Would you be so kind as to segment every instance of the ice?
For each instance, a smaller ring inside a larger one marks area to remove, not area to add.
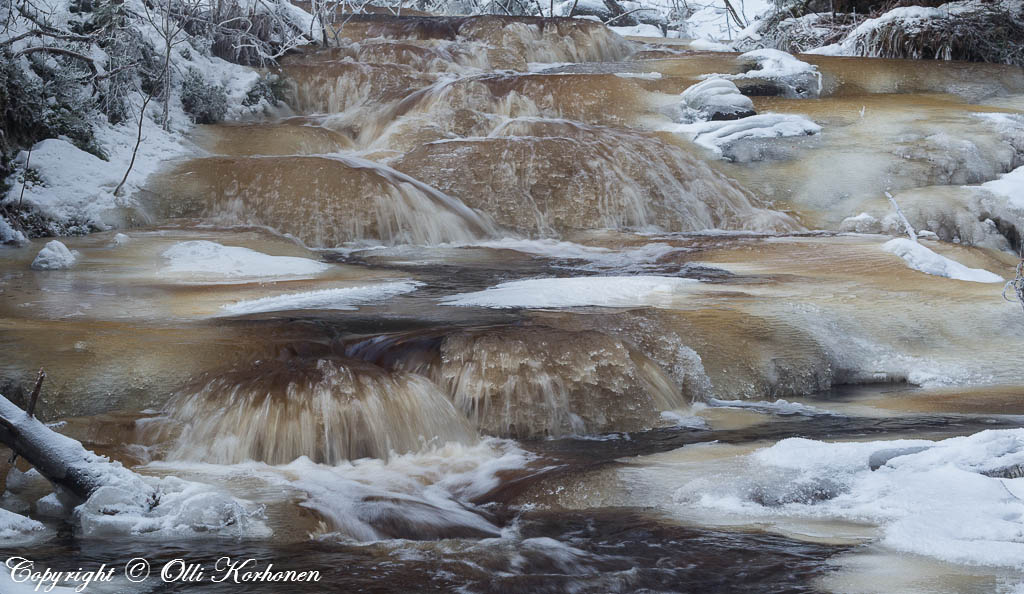
[[[45,245],[36,256],[31,265],[32,269],[37,270],[65,270],[71,268],[77,260],[78,256],[78,252],[69,250],[66,245],[57,240],[52,240]]]
[[[155,487],[158,498],[156,505],[139,490],[113,485],[104,486],[96,490],[87,501],[75,509],[74,517],[84,537],[110,537],[131,535],[158,538],[169,538],[213,536],[270,537],[271,531],[262,521],[262,509],[236,499],[212,486],[178,479],[171,476],[158,479],[146,478],[147,482]]]
[[[602,277],[544,278],[506,282],[479,292],[454,295],[441,299],[444,305],[498,308],[553,308],[590,306],[609,307],[671,307],[676,300],[685,296],[686,291],[700,283],[694,279],[659,276],[610,276]]]
[[[723,79],[715,78],[703,81],[688,88],[683,92],[681,97],[683,105],[687,108],[696,111],[704,120],[730,120],[750,116],[755,114],[753,103],[749,98],[741,94],[739,90],[733,82]]]
[[[241,315],[277,311],[309,309],[354,310],[359,305],[382,301],[394,296],[414,291],[421,283],[414,281],[400,281],[394,282],[354,287],[338,288],[285,294],[250,300],[245,300],[222,306],[225,315]]]
[[[784,399],[779,399],[773,402],[741,400],[723,400],[711,398],[707,401],[710,406],[717,407],[740,408],[753,410],[757,412],[786,416],[791,415],[815,416],[822,415],[832,415],[833,413],[816,407],[788,401]]]
[[[707,40],[705,39],[696,39],[690,42],[689,47],[691,50],[700,51],[727,52],[732,52],[736,50],[730,45]]]
[[[113,237],[113,242],[115,246],[121,246],[125,245],[131,241],[131,237],[123,233],[118,233]]]
[[[1019,519],[1024,516],[1024,478],[999,478],[1000,471],[1024,463],[1024,429],[992,430],[935,442],[926,440],[901,440],[858,443],[830,443],[792,437],[748,456],[739,477],[734,469],[729,472],[733,477],[700,494],[685,486],[677,494],[677,503],[698,499],[700,505],[751,517],[810,518],[867,522],[881,527],[881,543],[891,548],[956,563],[1024,568],[1024,536]],[[870,461],[886,450],[892,453],[885,463],[872,471]]]
[[[801,136],[819,134],[821,127],[806,117],[794,114],[782,114],[766,113],[734,120],[698,122],[690,124],[680,124],[668,125],[662,129],[680,134],[716,154],[721,155],[734,143],[747,139]]]
[[[909,267],[927,274],[965,281],[987,283],[1000,283],[1006,281],[1002,277],[986,270],[969,268],[955,261],[936,253],[924,245],[906,238],[895,238],[883,244],[882,249],[903,258]]]
[[[44,526],[39,522],[21,515],[12,512],[5,509],[0,508],[0,542],[21,539],[44,530]]]
[[[191,277],[234,280],[255,279],[312,278],[330,269],[332,265],[306,258],[269,255],[243,247],[227,246],[209,241],[197,240],[178,243],[164,251],[162,255],[169,262],[164,268],[165,273]]]

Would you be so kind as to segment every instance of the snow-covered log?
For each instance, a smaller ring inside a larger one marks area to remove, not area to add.
[[[0,441],[33,466],[56,487],[64,498],[73,500],[75,504],[83,502],[99,488],[112,485],[138,490],[155,504],[157,496],[153,488],[134,473],[119,464],[86,449],[77,441],[51,430],[37,419],[0,394]]]

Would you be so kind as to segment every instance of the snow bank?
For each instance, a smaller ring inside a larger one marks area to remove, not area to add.
[[[777,114],[769,113],[733,120],[698,122],[694,123],[670,125],[662,129],[682,135],[718,155],[723,155],[723,151],[733,144],[741,140],[757,138],[771,138],[813,135],[820,132],[821,127],[806,117],[794,114]]]
[[[749,98],[741,94],[739,90],[733,82],[719,78],[712,78],[701,82],[687,88],[681,95],[683,106],[696,112],[701,120],[731,120],[755,115],[753,103]]]
[[[63,270],[71,268],[77,260],[78,256],[78,252],[69,250],[66,245],[61,242],[56,240],[52,240],[45,245],[36,256],[31,265],[31,268],[37,270]]]
[[[927,274],[959,280],[986,283],[1001,283],[1006,281],[1002,277],[986,270],[969,268],[955,261],[934,252],[926,246],[906,238],[896,238],[885,243],[882,247],[884,251],[894,254],[904,259],[909,267]]]
[[[605,307],[670,307],[675,299],[700,281],[693,279],[659,276],[614,276],[606,277],[543,278],[506,282],[479,292],[454,295],[441,299],[443,305],[500,308],[552,308],[594,306]]]
[[[329,264],[301,257],[273,256],[243,247],[227,246],[209,241],[198,240],[179,243],[164,251],[162,255],[169,262],[164,268],[165,273],[208,278],[225,278],[233,280],[245,279],[292,278],[309,278],[314,277],[330,269]]]
[[[955,563],[1024,568],[1024,536],[1020,518],[1024,517],[1024,478],[1014,478],[1024,463],[1024,429],[982,431],[977,434],[938,441],[918,440],[877,441],[861,443],[830,443],[798,438],[786,439],[748,456],[741,471],[733,470],[708,492],[695,491],[696,483],[683,487],[677,495],[677,502],[694,497],[703,506],[756,517],[803,517],[873,523],[882,528],[882,545]]]
[[[41,523],[2,508],[0,508],[0,542],[7,540],[21,539],[34,533],[43,531],[44,527]]]
[[[717,41],[738,39],[743,26],[736,23],[728,13],[723,2],[714,2],[705,4],[693,5],[697,9],[684,20],[685,28],[684,33],[687,37]],[[746,0],[742,2],[733,4],[747,24],[753,25],[756,20],[769,14],[776,8],[773,0]]]
[[[326,289],[306,292],[284,294],[251,300],[246,300],[222,306],[226,315],[241,315],[277,311],[318,309],[341,310],[355,310],[357,306],[385,300],[391,297],[413,291],[423,283],[415,281],[396,282],[345,288]]]

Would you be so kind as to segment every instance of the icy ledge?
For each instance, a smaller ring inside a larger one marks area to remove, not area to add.
[[[605,307],[670,307],[675,300],[700,282],[695,279],[659,276],[610,276],[602,277],[544,278],[506,282],[479,292],[460,294],[442,298],[442,305],[500,308],[551,308],[592,306]]]
[[[885,243],[881,248],[885,251],[901,257],[907,264],[911,268],[927,274],[963,281],[986,283],[1001,283],[1006,281],[1002,277],[986,270],[967,267],[953,260],[938,254],[922,244],[906,238],[896,238]]]

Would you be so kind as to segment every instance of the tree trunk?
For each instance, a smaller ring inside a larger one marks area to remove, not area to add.
[[[12,449],[14,453],[23,458],[62,492],[79,503],[84,502],[91,494],[104,485],[130,483],[136,487],[149,488],[133,472],[86,449],[77,441],[55,432],[0,394],[0,441]],[[155,492],[147,494],[155,499]]]

